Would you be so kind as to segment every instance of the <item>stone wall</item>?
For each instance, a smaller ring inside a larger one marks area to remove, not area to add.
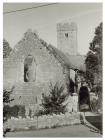
[[[71,55],[77,55],[77,26],[76,24],[72,22],[73,23],[67,22],[63,23],[58,23],[57,26],[57,45],[59,49],[63,52],[68,53]]]
[[[18,130],[18,131],[21,130],[30,130],[35,129],[50,128],[59,127],[57,126],[72,125],[79,124],[81,123],[80,118],[80,113],[75,113],[69,114],[71,113],[65,113],[67,114],[63,114],[57,115],[55,114],[51,115],[47,115],[39,116],[38,118],[36,117],[32,119],[30,118],[25,118],[21,119],[23,118],[16,119],[18,118],[13,118],[9,119],[6,125],[8,125],[3,127],[6,127],[11,128],[11,131]]]
[[[65,91],[64,91],[67,95],[67,89],[66,85],[67,75],[63,73],[64,68],[63,67],[61,63],[55,58],[53,54],[50,53],[46,47],[42,45],[38,37],[34,32],[30,31],[29,30],[26,34],[25,32],[24,38],[17,44],[9,57],[9,58],[4,60],[4,64],[3,68],[4,76],[4,88],[8,88],[10,86],[15,86],[14,92],[12,96],[16,99],[12,102],[12,104],[16,104],[16,103],[20,104],[24,104],[29,106],[33,104],[35,104],[35,100],[36,96],[39,98],[40,98],[42,93],[48,94],[49,90],[49,86],[51,82],[53,85],[57,82],[61,85],[63,84],[65,87]],[[24,82],[24,62],[25,58],[29,55],[30,55],[34,57],[36,65],[36,80],[33,82]]]

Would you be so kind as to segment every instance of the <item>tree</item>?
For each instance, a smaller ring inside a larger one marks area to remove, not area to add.
[[[64,113],[65,112],[65,108],[66,106],[62,104],[65,100],[66,95],[64,93],[63,95],[64,86],[58,87],[58,86],[57,82],[53,87],[51,83],[50,87],[50,91],[49,95],[42,94],[42,105],[44,109],[44,113],[46,114],[50,114],[55,113],[55,114]]]
[[[102,97],[102,39],[103,41],[102,34],[103,26],[101,22],[98,27],[95,30],[95,35],[91,43],[90,44],[89,52],[87,54],[86,61],[85,59],[86,67],[86,76],[87,80],[92,86],[93,88],[94,86],[95,84],[96,90],[95,89],[96,94],[98,94],[100,102],[101,105]]]
[[[3,41],[3,58],[7,58],[12,50],[12,49],[9,44],[4,38]]]
[[[14,87],[11,87],[13,88],[9,91],[5,90],[7,89],[3,90],[3,123],[4,123],[8,120],[8,116],[10,109],[8,105],[10,102],[14,100],[15,99],[10,99],[10,94],[12,94]],[[5,134],[10,131],[8,128],[6,128],[3,133],[4,138],[5,136]]]
[[[98,83],[102,83],[102,75],[101,77],[102,73],[102,23],[100,23],[100,24],[95,30],[95,35],[91,43],[90,44],[89,53],[88,51],[86,59],[85,63],[86,61],[86,66],[87,80],[88,80],[93,84],[94,84],[95,76],[100,76],[101,79],[98,78],[97,84]]]
[[[10,94],[12,94],[14,87],[9,91],[5,90],[3,90],[3,122],[7,121],[7,117],[8,109],[7,111],[6,106],[9,106],[7,104],[14,100],[15,99],[10,99]]]

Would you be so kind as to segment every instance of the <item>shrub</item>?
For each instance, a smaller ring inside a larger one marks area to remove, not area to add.
[[[46,112],[42,110],[40,110],[34,114],[36,115],[34,116],[41,116],[46,114]]]
[[[44,113],[46,114],[50,114],[54,113],[57,114],[61,113],[65,113],[65,108],[66,106],[62,104],[65,100],[66,95],[64,93],[63,95],[64,88],[63,84],[60,88],[58,85],[58,83],[56,83],[53,87],[51,83],[50,88],[49,95],[42,94],[42,105],[44,109]]]
[[[9,105],[5,105],[3,108],[3,122],[7,121],[11,116],[10,111],[11,113],[10,109],[10,106]]]
[[[99,84],[95,85],[92,89],[91,91],[95,93],[97,96],[98,94],[98,100],[93,102],[92,101],[92,106],[94,106],[95,112],[97,109],[97,112],[99,108],[100,109],[102,110],[102,86],[100,82]]]
[[[93,112],[97,112],[98,110],[98,101],[95,99],[94,99],[90,102],[91,108],[92,113]]]
[[[15,105],[11,107],[12,106],[6,105],[5,104],[3,114],[5,117],[4,116],[4,120],[5,118],[8,119],[12,117],[14,117],[18,118],[20,116],[23,118],[25,118],[25,106],[19,105]],[[4,114],[5,114],[6,115],[4,115]]]
[[[25,118],[26,117],[25,114],[25,106],[24,105],[20,105],[19,107],[18,116],[22,116],[20,117]]]
[[[12,117],[18,117],[19,107],[18,105],[15,105],[12,107],[11,108],[10,112],[11,111],[10,113]]]
[[[5,123],[8,119],[10,117],[9,112],[10,114],[10,109],[9,105],[6,104],[8,104],[15,99],[10,99],[10,94],[12,94],[14,87],[15,86],[13,86],[10,91],[9,91],[5,89],[3,91],[3,121],[4,125]],[[8,128],[5,128],[3,131],[3,135],[5,138],[6,133],[9,132]]]
[[[10,110],[9,103],[15,99],[10,99],[10,94],[12,94],[14,87],[15,86],[13,86],[10,91],[9,91],[5,89],[3,91],[3,123],[6,123],[4,122],[8,120],[8,117],[10,117],[10,113],[11,111]]]

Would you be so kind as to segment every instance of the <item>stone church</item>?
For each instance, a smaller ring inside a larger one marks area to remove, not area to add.
[[[39,103],[41,98],[42,93],[48,94],[49,92],[49,86],[51,82],[53,84],[58,83],[60,87],[60,85],[64,85],[65,88],[64,91],[65,94],[68,94],[68,86],[66,85],[70,85],[70,77],[73,77],[75,80],[75,74],[76,70],[85,71],[85,65],[84,63],[85,57],[78,54],[77,47],[77,26],[75,23],[71,22],[68,22],[64,23],[58,23],[57,26],[57,44],[58,44],[57,48],[51,45],[45,45],[45,44],[36,33],[30,30],[27,31],[21,41],[20,40],[14,48],[9,57],[4,59],[3,68],[3,76],[4,89],[8,89],[14,86],[14,88],[12,96],[15,100],[11,103],[12,105],[16,104],[25,105],[26,108],[34,108],[36,104],[36,99]]]

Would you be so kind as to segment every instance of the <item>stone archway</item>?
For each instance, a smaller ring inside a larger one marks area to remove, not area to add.
[[[79,94],[79,110],[82,111],[89,111],[90,109],[90,97],[88,89],[86,86],[82,86],[80,89]]]
[[[34,57],[31,55],[29,55],[25,58],[24,63],[24,82],[34,82],[36,79],[36,63]]]

